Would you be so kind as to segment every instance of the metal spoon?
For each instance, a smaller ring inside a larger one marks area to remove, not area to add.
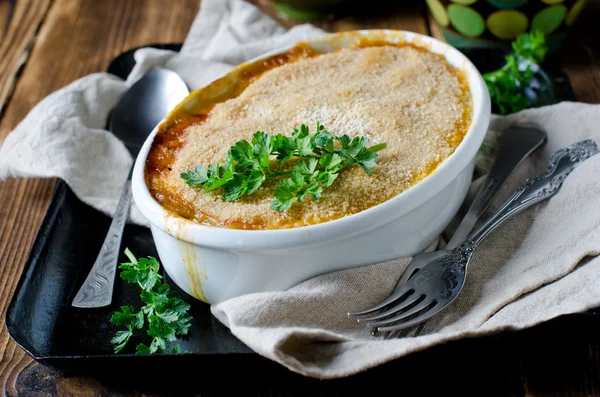
[[[110,131],[124,143],[135,160],[145,140],[157,124],[180,102],[190,93],[183,80],[174,72],[164,69],[152,69],[128,89],[121,97],[113,110],[109,127]],[[72,302],[72,306],[82,308],[96,308],[111,305],[115,276],[123,231],[128,215],[131,199],[131,169],[124,186],[110,227],[97,258],[86,279]]]

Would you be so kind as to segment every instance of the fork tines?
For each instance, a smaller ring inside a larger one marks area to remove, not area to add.
[[[349,317],[357,317],[357,321],[368,325],[374,327],[373,332],[376,333],[387,332],[407,328],[424,321],[442,308],[442,303],[415,292],[412,288],[406,286],[401,288],[387,299],[372,307],[358,312],[348,313]]]

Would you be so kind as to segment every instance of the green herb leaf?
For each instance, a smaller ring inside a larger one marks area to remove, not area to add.
[[[242,174],[236,174],[229,182],[224,185],[224,190],[223,201],[233,201],[237,199],[243,195],[247,190],[247,181]]]
[[[303,175],[310,175],[314,172],[314,168],[312,171],[309,167],[309,163],[305,161],[301,161],[294,165],[293,170]],[[315,161],[314,162],[316,163],[316,159],[314,159]]]
[[[327,143],[328,142],[332,140],[332,136],[329,132],[325,131],[321,130],[323,131],[319,131],[313,136],[312,140],[312,144],[317,147],[321,147],[326,145]]]
[[[303,138],[298,138],[296,141],[296,149],[297,153],[295,154],[298,156],[308,156],[312,154],[313,152],[313,147],[311,142],[311,138],[310,136],[306,136]]]
[[[252,146],[246,141],[238,141],[229,149],[229,153],[230,157],[238,163],[238,167],[245,167],[251,165],[257,165],[256,159],[254,159]]]
[[[325,186],[331,186],[335,180],[338,176],[339,175],[334,173],[328,172],[322,172],[317,175],[316,179],[319,184]]]
[[[136,348],[136,354],[151,354],[155,352],[156,350],[155,348],[152,352],[151,348],[142,343],[140,343]]]
[[[133,306],[123,306],[120,311],[113,314],[109,320],[116,326],[125,326],[125,330],[117,331],[111,342],[114,346],[115,353],[120,352],[128,344],[136,329],[141,330],[147,325],[146,335],[151,337],[150,345],[140,343],[136,348],[136,354],[152,354],[159,351],[166,352],[166,344],[175,341],[178,335],[184,335],[188,332],[192,318],[188,313],[190,306],[183,300],[171,294],[169,285],[161,283],[162,278],[159,274],[159,262],[152,257],[137,259],[127,248],[125,253],[131,262],[120,264],[121,277],[128,282],[136,284],[141,289],[140,298],[145,305],[137,313]]]
[[[294,195],[287,187],[279,187],[274,193],[275,199],[271,203],[271,208],[277,211],[285,211],[289,209],[293,203]]]
[[[247,189],[244,193],[249,195],[255,192],[263,184],[266,179],[265,174],[261,171],[256,170],[252,170],[249,174],[247,181]]]
[[[290,185],[294,190],[295,191],[297,191],[301,189],[304,185],[305,181],[304,180],[304,176],[300,173],[295,171],[291,173],[289,181],[291,182]]]
[[[154,285],[163,278],[158,274],[159,266],[158,261],[152,257],[147,258],[141,258],[139,261],[127,263],[122,263],[119,267],[121,270],[121,278],[126,281],[133,283],[138,283],[143,290],[147,290],[152,289]]]
[[[311,184],[307,190],[307,193],[311,195],[315,200],[319,200],[321,197],[322,191],[322,187],[316,184]]]
[[[114,348],[115,354],[119,352],[126,346],[129,341],[129,340],[133,334],[132,330],[129,326],[128,329],[124,331],[118,331],[115,336],[111,340],[111,342],[114,346],[115,344]]]
[[[529,34],[525,33],[518,36],[516,40],[512,44],[513,51],[517,56],[528,59],[537,64],[543,62],[548,51],[545,38],[544,33],[538,29],[534,29]]]
[[[208,181],[208,175],[205,167],[199,164],[194,170],[190,170],[182,173],[180,175],[186,182],[190,186],[201,185]]]
[[[372,169],[375,165],[375,160],[378,156],[377,152],[373,152],[373,151],[362,148],[355,157],[355,161],[359,164],[368,175],[371,175]]]
[[[294,128],[290,137],[279,134],[273,136],[258,130],[249,142],[244,140],[235,143],[228,151],[228,155],[223,166],[218,163],[208,165],[205,169],[202,165],[181,174],[187,184],[208,192],[223,187],[223,201],[233,201],[256,192],[268,178],[275,178],[279,180],[273,194],[275,198],[271,203],[271,208],[277,211],[287,211],[296,199],[300,203],[307,194],[318,200],[322,195],[324,187],[332,186],[341,170],[358,164],[367,174],[371,174],[379,151],[387,146],[383,142],[368,148],[369,139],[363,136],[351,137],[346,134],[336,137],[317,121],[316,133],[311,135],[308,127],[303,124],[298,128]],[[273,169],[270,163],[271,156],[275,156],[280,167]],[[290,168],[285,169],[285,163],[294,158],[295,162]]]
[[[386,148],[387,146],[387,144],[385,143],[379,143],[369,148],[369,151],[373,152],[377,152],[381,150]]]
[[[323,168],[329,171],[336,171],[343,166],[342,163],[342,157],[336,153],[332,153],[334,154],[327,154],[324,156],[319,160],[319,164],[323,166]]]
[[[143,327],[144,323],[144,317],[141,311],[136,313],[134,308],[131,306],[121,306],[121,312],[114,312],[110,319],[110,322],[118,326],[126,325],[130,325],[138,329]]]
[[[530,101],[525,94],[525,90],[530,84],[534,77],[532,66],[539,65],[544,59],[548,50],[544,35],[540,30],[533,30],[529,33],[524,33],[518,36],[516,40],[512,43],[513,53],[505,57],[506,64],[501,68],[483,75],[483,76],[492,100],[496,105],[501,114],[507,114],[517,112],[531,106]]]

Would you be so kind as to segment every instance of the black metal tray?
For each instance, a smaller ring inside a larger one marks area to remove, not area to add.
[[[110,218],[81,202],[64,181],[59,180],[7,312],[6,325],[11,337],[32,356],[39,360],[49,360],[65,358],[116,357],[112,351],[110,340],[115,330],[108,321],[113,311],[123,305],[140,305],[138,291],[117,277],[113,305],[107,308],[84,310],[71,307],[70,303],[93,263],[110,223]],[[174,289],[192,305],[191,313],[194,318],[192,325],[193,332],[181,344],[182,351],[205,355],[226,354],[255,354],[234,336],[210,314],[209,306],[196,301],[172,284]],[[122,247],[128,247],[139,256],[158,256],[149,229],[133,225],[126,225]],[[135,64],[133,49],[119,56],[109,65],[108,72],[125,79]],[[181,48],[180,44],[153,45],[152,47],[177,51]],[[121,260],[127,260],[122,254]]]
[[[188,337],[181,343],[182,355],[169,354],[147,357],[130,354],[114,355],[110,341],[116,330],[108,321],[113,311],[122,305],[139,304],[139,296],[136,287],[125,283],[118,276],[112,307],[87,310],[72,308],[70,303],[93,263],[110,222],[108,217],[81,202],[62,179],[57,185],[41,227],[36,238],[7,312],[6,325],[11,337],[34,358],[44,363],[63,366],[74,365],[81,369],[102,362],[115,368],[129,368],[132,362],[161,363],[161,367],[173,370],[193,364],[195,369],[210,368],[216,371],[220,368],[238,369],[248,375],[268,370],[271,376],[279,372],[289,375],[283,368],[256,354],[234,336],[210,314],[208,305],[196,301],[181,292],[181,296],[191,304],[191,313],[194,318]],[[122,247],[128,247],[139,256],[157,255],[149,229],[127,224]],[[132,49],[116,58],[107,71],[125,79],[135,64]],[[489,69],[490,62],[502,62],[502,55],[488,50],[471,50],[465,53],[483,70]],[[574,100],[573,93],[565,74],[551,73],[556,79],[561,100]],[[490,348],[489,340],[495,340],[499,337],[487,337],[453,343],[464,353],[464,346],[483,344]],[[574,320],[579,324],[597,316],[588,313],[580,315]],[[157,48],[179,50],[180,44],[152,46]],[[430,353],[420,353],[424,357],[447,348],[435,346]]]

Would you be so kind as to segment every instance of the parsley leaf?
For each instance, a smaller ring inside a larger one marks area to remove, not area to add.
[[[308,195],[318,201],[323,193],[323,187],[330,187],[343,169],[356,165],[360,166],[368,175],[372,174],[378,152],[386,147],[386,143],[380,143],[368,148],[369,138],[362,136],[351,137],[347,135],[335,136],[317,121],[316,131],[313,135],[305,124],[293,129],[291,136],[286,136],[280,133],[274,136],[261,131],[255,132],[250,142],[245,140],[239,141],[229,148],[224,165],[212,164],[205,167],[200,165],[193,169],[180,174],[188,185],[208,192],[223,186],[222,200],[227,201],[234,201],[245,195],[250,195],[257,191],[268,178],[277,178],[277,187],[273,193],[274,199],[271,203],[271,208],[277,211],[287,211],[296,199],[299,203]],[[286,168],[286,161],[295,160],[292,166]],[[271,156],[276,156],[278,168],[271,160]]]
[[[162,277],[159,273],[159,262],[152,257],[136,259],[128,248],[124,252],[131,262],[120,264],[121,278],[131,283],[137,284],[142,291],[140,295],[142,302],[146,304],[136,313],[134,306],[123,306],[120,311],[114,313],[109,321],[117,326],[123,326],[127,329],[118,331],[111,341],[114,346],[115,353],[119,352],[128,344],[136,329],[142,329],[145,324],[148,328],[146,334],[152,338],[149,346],[141,342],[136,348],[136,354],[151,354],[159,351],[166,352],[167,343],[174,342],[178,336],[187,334],[190,325],[191,317],[188,313],[190,306],[183,300],[171,294],[169,285],[162,283]],[[175,345],[170,351],[180,351],[179,346]]]
[[[539,65],[544,59],[548,50],[544,34],[538,30],[534,29],[529,33],[523,33],[512,43],[513,53],[505,57],[506,64],[501,68],[483,75],[483,76],[492,100],[502,115],[517,112],[531,106],[533,100],[526,95],[526,91],[531,85],[536,72],[540,71]],[[554,97],[553,88],[550,86],[545,88],[552,91],[550,96]]]
[[[206,170],[204,166],[200,165],[193,170],[189,170],[181,174],[181,176],[186,182],[190,186],[201,185],[205,183],[208,179],[208,175]]]
[[[291,206],[293,202],[294,197],[294,193],[289,187],[284,185],[280,185],[280,187],[276,190],[274,192],[275,199],[271,203],[271,208],[277,211],[284,211],[288,210]]]

